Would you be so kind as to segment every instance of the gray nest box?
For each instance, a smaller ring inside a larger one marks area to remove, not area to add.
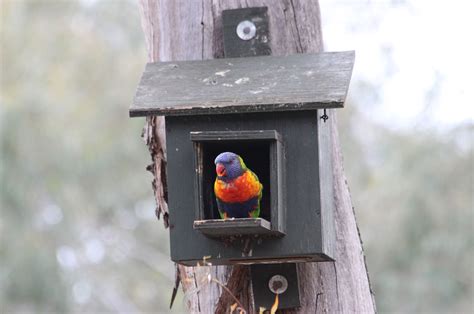
[[[354,51],[280,56],[261,56],[230,58],[226,49],[226,58],[200,61],[159,62],[147,64],[130,110],[130,117],[157,115],[165,117],[166,127],[167,173],[171,251],[171,260],[186,265],[194,265],[205,260],[213,264],[247,264],[304,262],[333,260],[335,243],[333,183],[330,128],[325,109],[343,107],[349,85],[354,62]],[[235,152],[243,158],[247,166],[257,174],[264,188],[259,218],[220,219],[213,190],[213,184],[216,176],[214,160],[218,154],[227,151]],[[267,44],[262,50],[267,55],[270,51]],[[236,37],[233,27],[230,36]],[[250,45],[246,39],[242,44]],[[247,55],[239,51],[239,56]]]

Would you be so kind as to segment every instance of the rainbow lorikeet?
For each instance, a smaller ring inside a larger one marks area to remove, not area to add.
[[[214,184],[214,190],[216,197],[217,204],[220,215],[222,219],[233,218],[255,218],[259,216],[260,212],[260,201],[262,197],[262,191],[263,187],[256,174],[247,168],[242,158],[237,154],[230,152],[225,152],[218,155],[215,160],[217,177]]]

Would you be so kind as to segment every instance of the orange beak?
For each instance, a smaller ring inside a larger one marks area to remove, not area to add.
[[[220,163],[219,162],[216,166],[216,172],[218,176],[222,176],[221,177],[226,175],[226,170],[224,165]]]

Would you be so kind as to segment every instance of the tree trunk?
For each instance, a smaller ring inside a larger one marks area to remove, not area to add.
[[[204,0],[200,1],[178,0],[139,0],[142,21],[150,62],[159,61],[191,60],[219,58],[223,57],[223,34],[221,14],[224,9],[267,6],[268,10],[272,55],[318,52],[323,50],[319,5],[317,1],[303,0],[299,1],[285,0]],[[302,305],[299,309],[285,312],[292,313],[355,312],[372,313],[376,311],[365,262],[365,258],[345,176],[336,123],[336,110],[328,110],[333,142],[332,156],[333,160],[336,232],[336,262],[312,263],[298,263],[298,272]],[[236,302],[235,297],[249,313],[254,313],[248,266],[206,266],[190,267],[178,266],[177,270],[186,296],[186,305],[191,312],[210,313],[214,312],[221,313],[227,311]],[[166,161],[164,119],[160,117],[148,118],[144,131],[144,137],[149,147],[153,162],[149,168],[155,176],[153,183],[157,205],[157,216],[163,215],[167,226],[166,183],[165,169]]]

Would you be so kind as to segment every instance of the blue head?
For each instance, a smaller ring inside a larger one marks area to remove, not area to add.
[[[240,156],[234,153],[230,152],[223,152],[217,156],[215,160],[216,168],[216,172],[219,178],[225,181],[231,180],[236,178],[243,174],[246,169],[245,164]]]

